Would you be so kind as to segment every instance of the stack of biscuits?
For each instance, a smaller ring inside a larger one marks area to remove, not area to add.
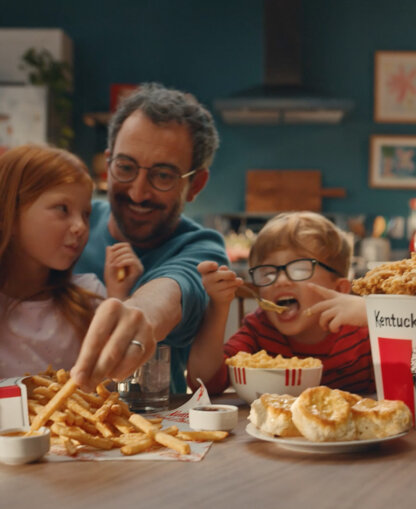
[[[315,442],[321,442],[363,440],[393,436],[406,431],[412,427],[413,421],[412,413],[404,402],[400,401],[385,400],[377,401],[344,391],[335,389],[331,389],[325,386],[319,386],[306,389],[297,397],[287,395],[265,394],[251,403],[249,419],[256,428],[269,435],[284,437],[302,436],[308,440]]]

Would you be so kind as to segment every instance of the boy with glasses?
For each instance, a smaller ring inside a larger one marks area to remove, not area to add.
[[[198,387],[197,378],[202,379],[210,393],[220,393],[229,386],[228,370],[224,360],[242,351],[252,354],[262,350],[273,356],[280,354],[286,357],[297,356],[301,358],[311,356],[321,359],[323,366],[322,385],[354,392],[374,392],[374,381],[365,305],[363,298],[350,294],[350,283],[347,277],[350,263],[351,249],[345,233],[322,215],[310,212],[281,213],[268,222],[260,232],[251,250],[249,259],[251,280],[261,297],[286,308],[282,313],[258,309],[253,313],[246,316],[243,326],[223,345],[224,333],[230,305],[236,290],[243,282],[232,270],[210,261],[201,263],[198,267],[210,300],[203,324],[193,344],[188,363],[188,384],[193,388]]]

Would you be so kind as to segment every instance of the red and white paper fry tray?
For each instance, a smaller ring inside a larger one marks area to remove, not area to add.
[[[53,445],[50,451],[43,459],[43,461],[51,462],[72,461],[114,461],[123,460],[127,461],[142,460],[154,460],[175,461],[194,462],[201,461],[211,446],[213,442],[190,442],[191,453],[187,455],[182,455],[175,451],[164,447],[150,452],[143,452],[135,455],[127,456],[123,455],[118,448],[107,451],[89,448],[87,447],[79,451],[75,457],[71,457],[67,455],[63,447]],[[144,415],[146,416],[159,417],[163,417],[162,427],[177,426],[180,431],[187,431],[191,430],[189,423],[189,410],[195,406],[206,405],[210,405],[210,399],[206,389],[202,382],[199,388],[185,404],[175,409],[163,412]]]
[[[18,377],[16,378],[0,379],[0,429],[4,429],[29,425],[29,421],[27,399],[27,389],[23,381],[26,377]]]

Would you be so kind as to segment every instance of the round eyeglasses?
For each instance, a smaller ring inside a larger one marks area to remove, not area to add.
[[[109,166],[109,170],[112,177],[119,182],[124,183],[128,183],[134,181],[138,174],[140,169],[147,170],[147,180],[154,189],[161,191],[168,191],[174,188],[177,182],[181,179],[189,177],[197,172],[197,170],[190,171],[184,174],[180,174],[175,166],[164,164],[157,164],[151,167],[140,166],[136,161],[126,156],[117,156],[107,160]]]
[[[283,270],[290,281],[302,281],[310,279],[314,273],[316,265],[318,265],[330,272],[341,276],[338,271],[327,265],[315,259],[309,258],[303,258],[301,259],[294,260],[284,265],[260,265],[250,268],[249,271],[253,284],[258,287],[268,286],[274,283],[277,279],[281,271]]]

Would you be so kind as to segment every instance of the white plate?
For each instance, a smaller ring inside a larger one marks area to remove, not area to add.
[[[366,440],[360,440],[336,442],[312,442],[302,437],[279,438],[262,432],[255,427],[251,422],[246,427],[246,432],[250,435],[261,440],[273,442],[283,448],[301,452],[326,454],[345,453],[358,452],[373,447],[381,442],[390,441],[401,437],[407,434],[408,432],[401,433],[393,436]]]

